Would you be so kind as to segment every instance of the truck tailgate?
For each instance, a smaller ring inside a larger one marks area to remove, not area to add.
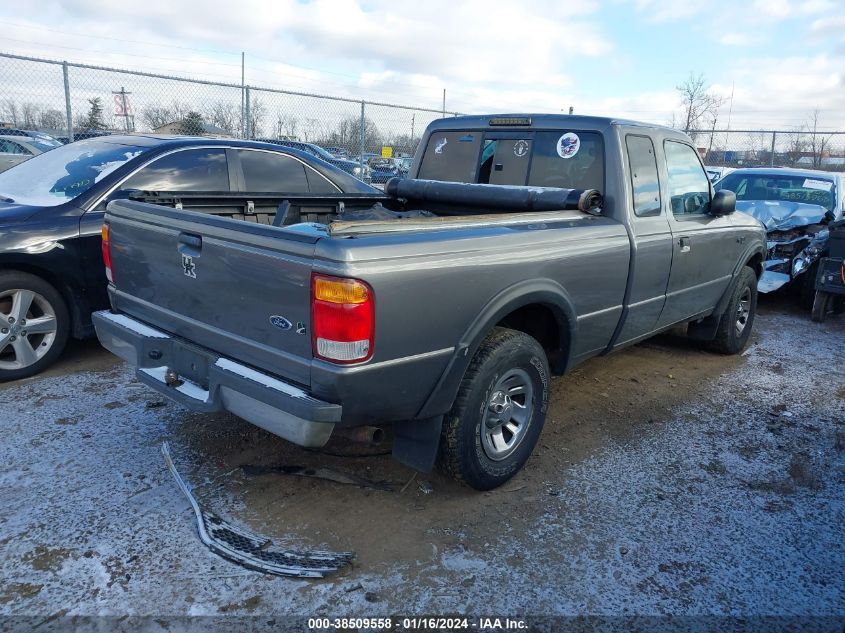
[[[105,221],[109,224],[111,261],[114,287],[109,290],[114,308],[198,345],[289,379],[304,386],[310,386],[311,339],[310,334],[310,275],[317,236],[293,234],[274,227],[132,201],[114,201],[109,206]]]

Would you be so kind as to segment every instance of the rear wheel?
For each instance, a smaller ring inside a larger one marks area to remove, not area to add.
[[[453,408],[444,419],[438,461],[441,470],[479,490],[489,490],[504,483],[520,470],[531,455],[544,424],[549,396],[549,369],[545,352],[536,340],[524,333],[497,327],[484,341],[473,358],[462,381]]]
[[[59,292],[52,286],[39,277],[24,272],[2,272],[0,276],[0,382],[27,377],[38,373],[53,363],[64,349],[69,334],[69,320],[67,308]]]
[[[723,354],[736,354],[741,352],[746,346],[749,340],[756,313],[757,297],[757,278],[755,272],[749,267],[744,267],[737,276],[733,291],[727,307],[720,320],[716,335],[710,346],[713,350]]]

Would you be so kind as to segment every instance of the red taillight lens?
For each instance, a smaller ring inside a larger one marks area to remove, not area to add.
[[[312,274],[312,338],[313,352],[315,356],[335,363],[349,363],[365,361],[372,357],[374,340],[374,298],[372,290],[366,283],[357,280]]]
[[[101,232],[102,240],[101,244],[103,261],[105,265],[107,279],[110,283],[114,283],[111,261],[110,250],[110,228],[108,223],[103,225]]]

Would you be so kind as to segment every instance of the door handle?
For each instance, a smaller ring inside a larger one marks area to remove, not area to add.
[[[200,255],[202,247],[202,237],[200,236],[186,233],[180,233],[178,237],[178,250],[181,254],[193,257],[197,257]]]
[[[680,253],[686,253],[690,251],[690,238],[685,236],[680,238],[679,239]]]

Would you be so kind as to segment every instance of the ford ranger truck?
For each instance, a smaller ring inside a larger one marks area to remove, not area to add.
[[[102,239],[112,309],[93,316],[102,345],[137,367],[139,380],[193,411],[226,410],[302,446],[322,446],[341,427],[393,424],[395,458],[422,471],[435,465],[476,489],[491,489],[510,479],[527,461],[545,424],[551,381],[586,360],[628,346],[674,326],[685,325],[689,336],[719,353],[736,354],[746,347],[754,321],[758,282],[766,250],[764,230],[755,219],[735,211],[735,195],[728,190],[714,192],[693,142],[674,129],[615,119],[557,115],[499,115],[448,118],[431,123],[423,136],[408,178],[388,181],[384,196],[289,197],[261,219],[215,211],[227,205],[208,205],[198,212],[179,197],[111,202],[106,215]]]

